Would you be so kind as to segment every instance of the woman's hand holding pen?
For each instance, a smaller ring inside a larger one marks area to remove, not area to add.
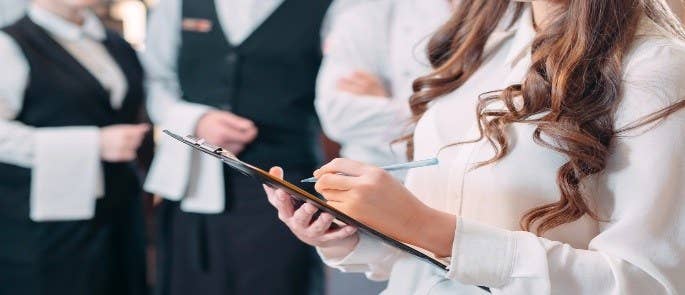
[[[358,242],[359,238],[356,232],[356,228],[350,226],[336,227],[332,227],[334,217],[327,213],[323,213],[313,220],[313,216],[318,210],[310,204],[305,204],[296,210],[292,205],[291,198],[287,193],[281,190],[276,190],[264,185],[264,188],[267,193],[269,202],[278,209],[278,215],[280,220],[284,222],[297,237],[304,242],[312,246],[320,247],[326,254],[332,257],[343,257],[352,251]],[[274,167],[270,170],[270,174],[280,178],[284,176],[281,168]]]
[[[119,125],[114,125],[102,128],[100,132],[100,152],[102,160],[109,162],[125,162],[134,160],[137,156],[137,151],[146,133],[150,130],[150,126],[148,124],[126,125],[123,124]]]
[[[400,241],[424,248],[440,256],[450,256],[456,225],[456,219],[453,215],[431,208],[420,201],[398,181],[385,171],[380,168],[347,159],[336,159],[315,171],[314,176],[318,178],[315,189],[325,197],[330,205],[369,226]]]
[[[196,128],[196,135],[211,144],[224,147],[234,154],[238,154],[250,143],[256,138],[258,132],[257,128],[252,121],[238,116],[229,112],[213,110],[208,112],[200,118]]]

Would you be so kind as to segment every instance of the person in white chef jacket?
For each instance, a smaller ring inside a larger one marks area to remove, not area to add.
[[[0,31],[0,164],[0,294],[63,294],[78,295],[101,294],[146,294],[144,232],[141,183],[135,163],[137,150],[150,126],[138,123],[143,111],[143,73],[135,52],[124,39],[105,27],[90,9],[98,0],[34,0],[26,16]]]
[[[326,135],[341,145],[341,156],[381,166],[406,161],[404,144],[390,144],[408,133],[411,114],[408,101],[412,93],[411,83],[416,78],[430,72],[430,65],[425,54],[426,45],[431,36],[449,17],[451,5],[449,0],[380,0],[366,2],[346,10],[337,16],[325,43],[325,54],[317,83],[317,96],[315,101],[318,115]]]
[[[329,229],[333,217],[325,213],[313,221],[314,206],[305,205],[296,211],[289,203],[287,192],[267,190],[270,202],[277,207],[282,220],[301,240],[316,246],[327,263],[344,271],[361,272],[374,279],[390,279],[386,294],[457,294],[464,284],[488,287],[493,294],[679,294],[685,292],[685,142],[680,135],[685,134],[685,32],[663,1],[653,0],[637,2],[588,0],[564,2],[464,1],[456,8],[453,18],[433,38],[430,54],[435,72],[418,80],[418,88],[412,100],[418,119],[413,139],[413,158],[439,156],[440,165],[410,171],[405,186],[378,168],[352,160],[337,159],[316,171],[317,188],[335,208],[399,240],[425,249],[448,264],[448,271],[443,271],[347,226]],[[283,176],[282,169],[272,168],[272,175]]]

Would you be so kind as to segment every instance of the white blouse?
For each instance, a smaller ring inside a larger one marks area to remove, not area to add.
[[[532,142],[533,125],[515,124],[509,127],[512,144],[510,154],[495,164],[472,170],[473,164],[490,158],[495,152],[485,141],[448,148],[440,154],[440,166],[411,170],[407,182],[408,188],[428,205],[458,215],[458,222],[449,269],[447,273],[363,235],[356,249],[346,257],[323,257],[328,264],[346,271],[364,272],[372,279],[390,279],[386,294],[457,294],[482,292],[463,284],[489,286],[494,294],[670,294],[685,293],[685,134],[685,111],[681,110],[658,124],[622,135],[613,141],[606,171],[583,184],[590,203],[602,220],[598,221],[586,216],[574,222],[557,227],[541,237],[520,230],[519,220],[530,208],[558,201],[560,193],[555,182],[557,169],[566,161],[565,156]],[[512,29],[493,32],[486,46],[486,58],[481,68],[458,90],[435,101],[417,125],[415,136],[416,159],[432,157],[445,144],[477,138],[475,108],[479,94],[521,82],[530,64],[530,46],[535,34],[529,8]],[[682,99],[685,94],[685,47],[645,18],[635,44],[624,60],[624,85],[622,101],[617,113],[616,128],[620,127]]]
[[[37,128],[25,125],[15,120],[22,107],[25,90],[29,81],[29,66],[23,53],[14,40],[4,33],[0,32],[0,112],[0,162],[11,164],[32,169],[30,209],[30,218],[35,221],[74,220],[92,218],[95,211],[95,199],[104,195],[104,183],[99,150],[99,129],[95,126],[44,128]],[[86,13],[84,23],[81,27],[71,23],[33,4],[29,9],[28,16],[35,23],[44,29],[109,91],[112,108],[120,108],[129,87],[124,74],[101,42],[106,38],[105,28],[93,13]]]

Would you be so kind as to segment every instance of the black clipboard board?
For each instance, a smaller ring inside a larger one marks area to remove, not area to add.
[[[324,199],[318,197],[310,193],[287,181],[274,177],[264,170],[244,162],[232,156],[220,147],[209,144],[200,139],[189,136],[182,137],[168,130],[163,130],[164,133],[180,142],[185,144],[196,150],[220,160],[227,165],[243,174],[254,178],[265,185],[283,190],[300,202],[307,202],[316,207],[319,211],[328,213],[335,217],[335,219],[345,224],[353,226],[362,231],[381,240],[382,242],[399,249],[431,264],[447,272],[449,267],[444,263],[380,232],[360,222],[327,204]],[[489,288],[480,286],[478,287],[489,292]]]

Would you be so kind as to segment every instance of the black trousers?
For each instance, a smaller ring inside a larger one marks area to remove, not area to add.
[[[165,201],[160,209],[160,244],[158,260],[158,287],[157,294],[169,295],[202,294],[210,295],[247,294],[323,294],[323,278],[321,262],[313,249],[299,241],[278,218],[276,210],[269,204],[261,185],[251,178],[226,170],[227,180],[227,207],[224,213],[211,215],[187,213],[180,210],[180,203]],[[299,180],[312,174],[310,169],[303,171],[285,171],[290,180]]]

